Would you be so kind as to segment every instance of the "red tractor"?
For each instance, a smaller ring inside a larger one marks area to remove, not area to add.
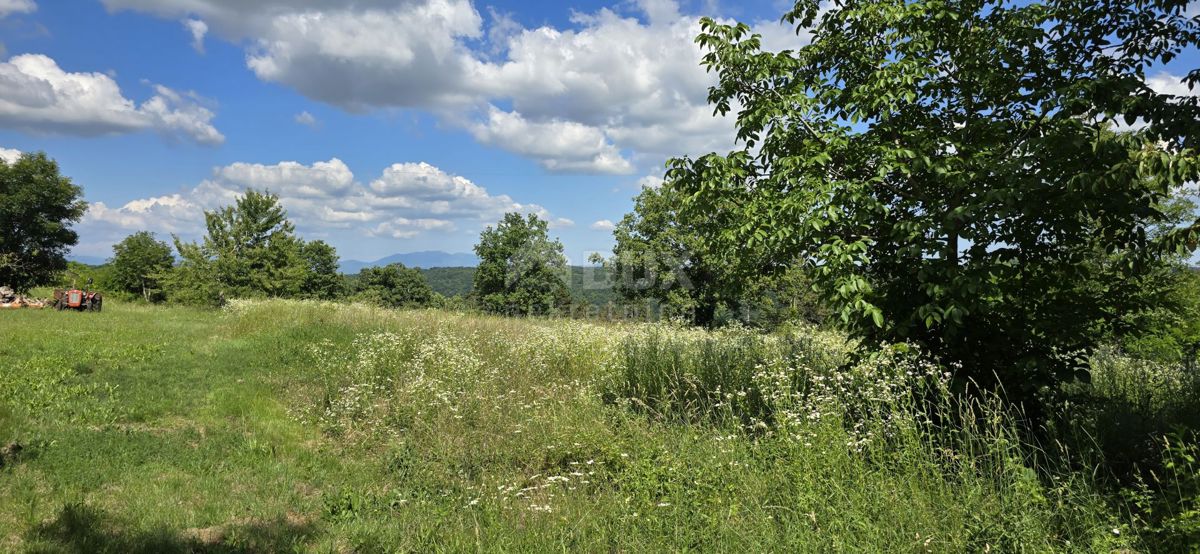
[[[54,305],[56,309],[60,311],[69,309],[77,311],[88,311],[101,312],[103,302],[101,293],[89,290],[93,281],[89,278],[87,282],[87,288],[81,290],[77,289],[65,290],[55,290],[54,295],[55,302]]]

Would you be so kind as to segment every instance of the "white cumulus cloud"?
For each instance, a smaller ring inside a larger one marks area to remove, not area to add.
[[[492,195],[484,188],[463,177],[449,174],[429,163],[396,163],[384,170],[381,176],[370,183],[369,190],[371,201],[378,208],[397,212],[408,217],[454,217],[489,221],[498,219],[506,212],[521,212],[540,213],[541,206],[520,204],[507,195]]]
[[[494,195],[466,178],[447,173],[427,163],[398,163],[386,168],[379,177],[367,184],[358,181],[349,167],[338,158],[308,164],[288,160],[275,164],[236,163],[214,169],[212,176],[194,187],[176,194],[132,200],[119,207],[111,207],[103,202],[92,202],[82,224],[85,232],[99,240],[116,241],[129,232],[140,230],[178,234],[193,239],[203,233],[204,211],[232,204],[247,188],[266,190],[278,196],[299,230],[306,233],[321,233],[331,230],[344,230],[372,237],[411,238],[423,233],[455,231],[460,226],[479,226],[496,221],[506,212],[536,213],[557,227],[573,225],[569,219],[553,217],[545,208],[534,204],[521,204],[506,195]]]
[[[641,189],[655,189],[661,187],[665,181],[663,177],[655,175],[647,175],[638,180],[637,186]]]
[[[411,219],[399,217],[382,223],[369,231],[372,236],[388,237],[398,239],[405,239],[414,237],[425,231],[453,231],[455,227],[454,222],[436,219]]]
[[[21,156],[22,152],[18,150],[0,147],[0,159],[7,163],[15,163]]]
[[[603,219],[595,222],[591,225],[591,229],[601,231],[612,232],[615,228],[615,224],[611,220]]]
[[[1200,90],[1194,89],[1190,89],[1184,81],[1184,77],[1178,76],[1165,72],[1160,72],[1146,79],[1146,84],[1153,90],[1161,94],[1168,94],[1178,96],[1193,96],[1200,95]]]
[[[328,161],[305,165],[292,161],[287,161],[272,165],[236,163],[216,169],[214,173],[215,180],[220,183],[241,187],[266,189],[286,197],[305,198],[334,198],[343,197],[352,192],[354,187],[354,175],[346,164],[339,159],[334,158]]]
[[[225,138],[212,124],[214,113],[202,105],[200,98],[191,93],[182,93],[160,85],[154,86],[155,95],[139,105],[124,96],[116,82],[109,76],[102,73],[74,73],[65,71],[51,58],[45,55],[28,54],[13,57],[6,62],[0,62],[0,127],[36,133],[57,133],[89,136],[129,133],[150,130],[171,138],[182,138],[208,145],[222,144]]]
[[[102,0],[111,9],[134,9],[170,18],[191,17],[203,19],[216,34],[247,47],[247,66],[262,80],[284,84],[309,97],[352,111],[398,107],[428,109],[449,123],[466,128],[478,141],[533,159],[550,171],[581,173],[626,173],[659,165],[665,157],[725,150],[733,147],[733,122],[731,117],[714,117],[706,95],[716,78],[699,65],[704,52],[693,40],[699,32],[698,15],[685,12],[675,0],[637,0],[587,13],[573,13],[570,25],[525,28],[508,15],[491,9],[485,19],[470,0],[362,0],[350,3],[332,0],[265,0],[251,3],[234,0]],[[769,48],[796,48],[808,40],[785,25],[766,20],[755,24]]]
[[[36,11],[37,7],[36,3],[32,0],[0,0],[0,19],[12,14],[29,13]]]
[[[91,239],[115,242],[125,233],[142,230],[149,230],[160,233],[191,235],[199,233],[203,227],[203,207],[193,199],[180,194],[134,200],[120,207],[109,207],[105,202],[91,202],[80,226]]]
[[[248,66],[260,79],[288,85],[313,98],[353,110],[375,107],[422,107],[463,105],[474,98],[464,85],[474,79],[475,58],[460,40],[482,37],[482,19],[469,0],[428,0],[423,2],[409,2],[392,9],[302,11],[274,15],[252,34],[256,42],[247,59]]]
[[[539,122],[530,122],[519,113],[502,111],[492,106],[488,119],[473,126],[472,133],[476,139],[485,144],[501,146],[516,153],[536,159],[549,171],[558,172],[613,174],[625,174],[633,171],[633,167],[609,141],[602,130],[576,122],[555,119]]]

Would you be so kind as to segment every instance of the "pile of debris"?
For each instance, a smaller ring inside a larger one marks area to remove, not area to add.
[[[52,302],[34,298],[29,298],[19,295],[11,288],[7,286],[0,286],[0,309],[19,309],[24,308],[43,309],[51,306]]]

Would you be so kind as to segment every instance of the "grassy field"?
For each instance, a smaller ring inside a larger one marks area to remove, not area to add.
[[[1045,472],[999,415],[951,427],[912,407],[944,400],[945,374],[898,351],[851,363],[852,346],[835,334],[809,329],[771,338],[737,330],[709,333],[645,325],[602,326],[568,321],[515,320],[428,311],[394,312],[363,307],[281,302],[236,302],[220,313],[112,303],[101,315],[29,311],[0,313],[0,445],[20,444],[20,452],[4,451],[0,473],[0,551],[57,552],[711,551],[866,552],[1110,551],[1145,548],[1139,517],[1099,487],[1090,468]]]

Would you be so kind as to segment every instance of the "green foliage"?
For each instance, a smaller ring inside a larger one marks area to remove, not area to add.
[[[446,296],[468,296],[472,289],[475,271],[474,267],[441,267],[437,268],[420,268],[421,272],[432,289],[439,294]]]
[[[567,286],[574,300],[596,306],[603,306],[618,300],[618,295],[614,292],[611,278],[606,268],[591,266],[571,266]],[[436,267],[420,269],[431,287],[436,293],[448,297],[460,296],[465,297],[469,296],[472,290],[476,267]]]
[[[692,324],[703,326],[723,325],[735,321],[762,327],[773,328],[788,322],[819,323],[829,318],[829,311],[813,288],[810,269],[801,264],[788,265],[763,255],[762,249],[722,244],[708,239],[737,223],[731,219],[734,211],[724,209],[701,215],[690,209],[682,192],[668,183],[660,187],[644,189],[635,200],[635,210],[623,218],[614,231],[616,242],[613,257],[605,263],[615,290],[626,303],[656,305],[660,315],[685,316]]]
[[[23,293],[35,286],[50,283],[58,273],[66,268],[65,256],[71,246],[78,242],[78,236],[70,226],[81,219],[86,209],[86,203],[82,199],[82,190],[61,174],[57,163],[42,153],[27,153],[11,164],[0,160],[0,286],[9,286]]]
[[[217,280],[224,285],[232,296],[242,297],[259,296],[284,297],[297,295],[304,276],[305,264],[300,251],[302,244],[277,197],[268,193],[249,190],[231,206],[226,206],[214,212],[205,212],[208,234],[204,239],[203,250],[212,261]]]
[[[647,334],[627,337],[623,343],[619,374],[606,387],[606,396],[612,401],[626,401],[661,418],[687,423],[710,422],[729,422],[753,428],[758,422],[776,424],[776,409],[788,407],[776,402],[779,392],[791,393],[806,389],[813,375],[832,376],[849,361],[850,344],[835,334],[806,328],[802,334],[787,337],[768,336],[744,329],[730,328],[711,334],[651,329]],[[793,373],[779,383],[765,371],[781,363],[803,364],[806,371]]]
[[[1128,486],[1151,473],[1161,475],[1163,468],[1160,464],[1163,438],[1182,431],[1193,433],[1200,428],[1200,374],[1185,366],[1133,358],[1106,346],[1091,357],[1092,379],[1090,386],[1076,386],[1071,388],[1070,402],[1065,402],[1053,423],[1059,443],[1084,459],[1103,460],[1105,468],[1117,483]]]
[[[490,312],[514,315],[544,315],[552,312],[567,304],[570,296],[563,278],[566,273],[566,261],[561,243],[548,237],[548,223],[533,214],[523,217],[517,213],[507,213],[495,228],[489,227],[481,234],[479,242],[474,249],[481,262],[474,275],[473,294],[481,308]]]
[[[224,285],[218,280],[215,265],[200,245],[184,243],[176,237],[175,245],[180,257],[179,263],[168,273],[161,277],[161,284],[169,302],[193,306],[220,307],[227,299]]]
[[[176,237],[175,246],[180,256],[180,264],[162,280],[170,299],[175,302],[196,305],[218,305],[230,298],[260,297],[311,298],[336,298],[340,293],[340,278],[336,277],[337,259],[336,251],[324,242],[306,243],[295,235],[294,228],[276,195],[250,190],[236,199],[235,204],[212,212],[205,212],[207,232],[201,243],[186,243]]]
[[[1099,251],[1112,258],[1111,268],[1127,279],[1138,278],[1160,263],[1159,252],[1187,242],[1172,230],[1157,244],[1148,230],[1167,218],[1162,207],[1183,184],[1200,177],[1195,148],[1200,126],[1200,100],[1155,92],[1145,84],[1144,68],[1166,62],[1200,38],[1200,22],[1183,16],[1183,2],[1007,2],[948,3],[940,1],[850,3],[821,10],[815,0],[804,0],[785,15],[785,21],[813,31],[811,43],[796,51],[764,52],[748,27],[703,20],[698,43],[709,51],[703,61],[720,77],[709,98],[720,114],[737,108],[738,137],[746,147],[729,155],[673,160],[667,180],[692,198],[693,218],[733,211],[732,224],[711,239],[718,251],[741,245],[766,251],[775,258],[811,261],[819,287],[847,325],[871,345],[883,340],[916,342],[946,362],[961,366],[959,385],[1002,386],[1013,399],[1030,399],[1055,390],[1055,383],[1087,375],[1080,355],[1092,349],[1115,317],[1108,290],[1087,287],[1088,263]],[[1116,119],[1146,123],[1131,131],[1113,132]],[[756,270],[743,264],[736,267],[744,276]]]
[[[726,252],[719,251],[712,242],[704,240],[704,236],[726,222],[722,216],[695,218],[683,214],[684,196],[673,187],[665,186],[656,188],[644,188],[635,200],[634,212],[626,215],[614,230],[616,244],[613,257],[609,264],[616,278],[615,288],[627,302],[654,300],[666,305],[673,313],[688,314],[695,325],[710,326],[715,322],[718,308],[733,306],[740,300],[746,280],[726,267],[731,256],[738,256],[747,267],[755,264],[753,252],[748,249]]]
[[[0,405],[24,415],[26,419],[37,420],[53,418],[74,422],[109,423],[120,414],[120,405],[111,401],[116,395],[116,388],[111,384],[90,382],[80,378],[78,368],[75,362],[62,356],[45,356],[27,360],[12,366],[0,378]]]
[[[748,323],[763,328],[774,329],[791,324],[822,324],[831,320],[833,315],[827,304],[814,287],[811,268],[801,264],[796,264],[780,273],[763,275],[753,281],[749,286],[742,304],[742,313],[738,314]]]
[[[51,284],[56,288],[69,289],[86,287],[89,280],[92,281],[92,289],[107,293],[113,288],[113,269],[110,263],[98,266],[92,266],[68,260],[66,267]]]
[[[395,308],[429,307],[435,301],[435,294],[420,271],[414,268],[407,268],[403,264],[397,263],[380,268],[366,268],[359,274],[355,284],[355,298],[384,307]]]
[[[1137,515],[1145,527],[1144,535],[1151,551],[1162,552],[1196,552],[1200,545],[1200,445],[1195,434],[1184,436],[1176,434],[1161,439],[1162,453],[1161,472],[1152,473],[1135,488],[1126,490],[1127,496],[1137,511]]]
[[[1171,364],[1195,363],[1197,349],[1200,345],[1200,274],[1182,264],[1169,264],[1148,273],[1143,280],[1121,282],[1121,290],[1127,291],[1130,299],[1142,309],[1124,311],[1114,327],[1111,342],[1119,344],[1122,350],[1135,357]]]
[[[113,247],[114,255],[110,263],[111,267],[108,283],[118,291],[140,296],[147,301],[159,301],[165,297],[159,281],[163,275],[173,269],[174,259],[171,248],[167,243],[156,240],[153,234],[143,231],[129,236]]]
[[[304,298],[330,300],[340,298],[344,293],[344,282],[339,271],[339,258],[335,248],[323,241],[318,240],[303,243],[300,248],[306,271],[301,287],[300,296]]]
[[[576,302],[592,306],[606,306],[617,302],[621,298],[615,289],[614,276],[607,267],[595,265],[587,266],[569,266],[570,276],[567,285],[572,297]]]

